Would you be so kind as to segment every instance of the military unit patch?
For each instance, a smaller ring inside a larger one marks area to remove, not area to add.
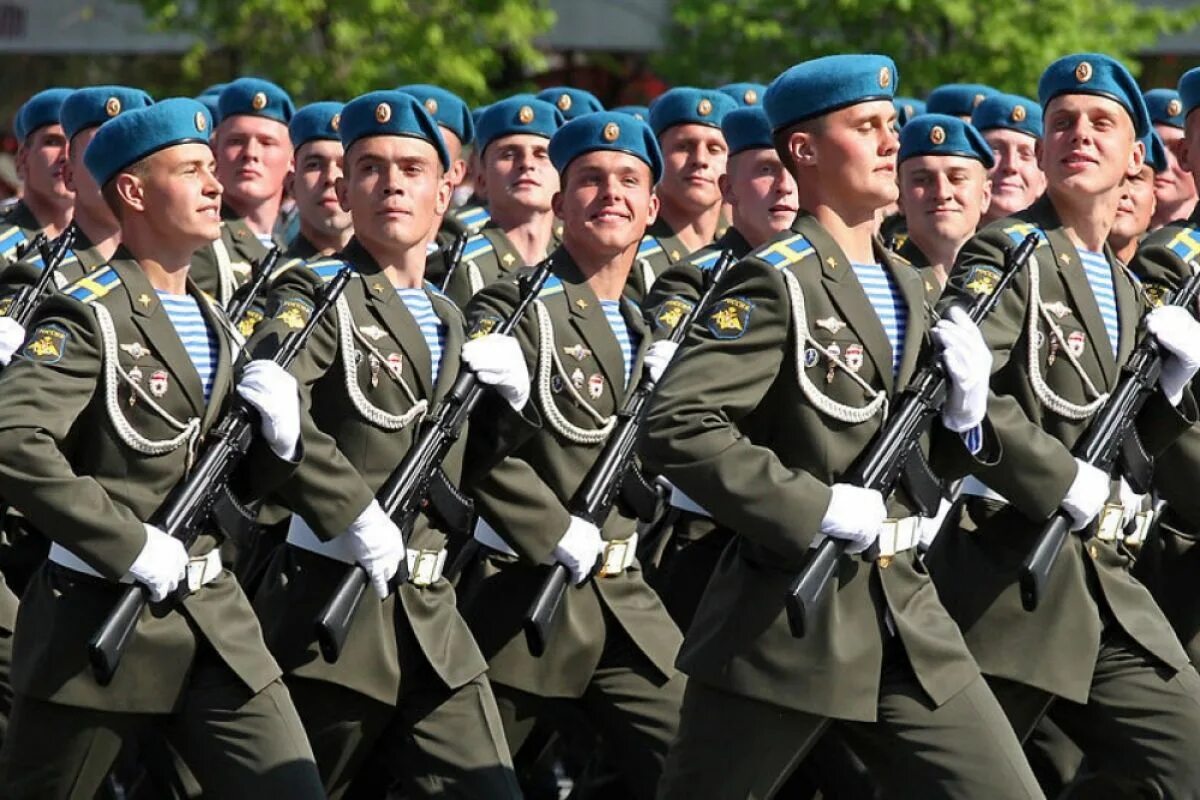
[[[754,304],[746,298],[737,296],[724,298],[717,302],[708,317],[707,328],[715,338],[728,340],[740,338],[747,331]]]
[[[471,340],[478,339],[491,333],[503,322],[500,318],[493,315],[485,315],[476,320],[468,331],[467,338]]]
[[[263,318],[262,312],[256,309],[249,309],[237,324],[237,328],[240,334],[245,338],[249,338]]]
[[[1153,308],[1161,307],[1166,303],[1166,299],[1170,292],[1169,288],[1160,284],[1142,284],[1143,293],[1149,305]]]
[[[654,314],[654,323],[656,328],[663,330],[673,330],[691,310],[692,304],[678,297],[673,297],[664,301],[656,310]]]
[[[59,325],[53,324],[45,324],[38,327],[28,338],[27,343],[23,351],[23,355],[30,360],[42,363],[56,363],[63,358],[69,338],[69,333]]]
[[[302,329],[312,311],[311,305],[299,298],[290,298],[281,303],[275,314],[274,319],[281,321],[290,329]]]
[[[997,270],[990,266],[980,264],[972,267],[967,277],[964,288],[971,294],[977,296],[983,295],[990,296],[1000,283],[1001,273]]]

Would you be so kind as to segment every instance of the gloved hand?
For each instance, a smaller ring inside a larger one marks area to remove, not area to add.
[[[160,602],[173,592],[184,577],[189,559],[187,552],[181,541],[167,534],[155,526],[144,524],[147,536],[145,545],[129,569],[129,573],[140,583],[146,586],[150,593],[153,602]]]
[[[941,319],[933,326],[932,337],[942,348],[941,356],[949,381],[947,399],[942,410],[943,425],[949,430],[959,433],[969,431],[981,424],[986,415],[992,359],[992,354],[979,329],[962,308],[955,306],[950,309],[948,317]]]
[[[345,535],[350,537],[349,544],[357,562],[365,569],[376,592],[382,600],[389,595],[388,583],[396,573],[402,559],[408,557],[400,530],[377,502],[373,500],[368,506],[349,526]]]
[[[273,361],[261,359],[248,362],[243,369],[237,388],[238,394],[259,412],[261,433],[274,453],[281,458],[287,460],[294,458],[298,446],[300,433],[299,398],[297,384],[293,376]]]
[[[674,357],[679,345],[668,340],[661,340],[651,345],[644,358],[644,367],[648,370],[652,380],[656,383],[660,380],[666,368]]]
[[[496,389],[515,411],[520,411],[527,403],[530,393],[530,377],[523,353],[517,340],[512,335],[488,334],[479,338],[468,341],[462,348],[462,360],[474,371],[481,382]]]
[[[1184,390],[1200,367],[1200,323],[1182,306],[1162,306],[1149,312],[1145,317],[1146,328],[1166,352],[1158,383],[1173,406],[1181,402]]]
[[[886,507],[882,496],[878,491],[846,484],[833,484],[831,488],[831,499],[820,525],[820,533],[850,542],[846,552],[852,554],[861,553],[870,547],[878,537],[887,514]]]
[[[1128,525],[1142,509],[1146,495],[1134,492],[1125,479],[1121,478],[1119,484],[1119,497],[1122,507],[1122,528]]]
[[[604,544],[598,528],[585,520],[573,516],[566,531],[554,549],[552,557],[570,571],[573,583],[577,585],[583,582],[592,572],[604,548]]]
[[[1076,458],[1077,473],[1061,504],[1062,509],[1072,518],[1071,531],[1083,530],[1100,513],[1109,495],[1109,478],[1106,473]]]
[[[0,365],[7,366],[13,355],[21,346],[24,341],[26,333],[24,328],[11,317],[0,317]]]

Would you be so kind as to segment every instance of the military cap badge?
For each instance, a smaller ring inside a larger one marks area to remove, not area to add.
[[[106,101],[105,108],[106,114],[110,117],[116,117],[120,112],[122,107],[119,98],[115,97],[111,97]]]
[[[255,111],[260,111],[267,107],[267,98],[264,92],[259,91],[255,93],[252,99],[252,106]]]

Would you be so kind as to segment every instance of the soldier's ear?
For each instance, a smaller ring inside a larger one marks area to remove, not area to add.
[[[656,222],[660,207],[660,199],[657,193],[652,191],[649,198],[648,211],[646,223],[648,227]]]
[[[1045,172],[1045,165],[1043,160],[1045,155],[1045,150],[1042,138],[1038,138],[1035,142],[1034,150],[1035,154],[1035,160],[1038,165],[1040,171],[1044,174]]]
[[[351,210],[348,203],[348,192],[346,173],[340,176],[335,179],[335,191],[340,205],[343,211],[348,213]],[[348,160],[345,164],[345,170],[350,169]]]
[[[1126,172],[1126,176],[1136,176],[1140,173],[1145,163],[1146,153],[1145,143],[1140,140],[1135,140],[1133,146]]]
[[[440,217],[445,215],[449,208],[450,201],[454,186],[451,178],[452,170],[442,174],[439,180],[436,188],[435,203],[435,212]]]
[[[815,143],[815,138],[810,132],[802,130],[795,130],[788,137],[788,152],[794,164],[799,167],[811,167],[817,164],[817,149]]]
[[[561,191],[556,191],[552,197],[551,202],[552,210],[556,218],[562,219],[563,200]]]
[[[736,205],[736,196],[734,192],[732,181],[730,180],[727,166],[727,171],[718,176],[718,187],[721,193],[723,202],[730,205]]]
[[[983,177],[981,181],[982,194],[980,208],[980,218],[987,214],[990,207],[992,196],[992,184],[985,169]]]
[[[145,185],[141,178],[129,172],[121,172],[113,180],[114,190],[121,203],[136,211],[144,212],[148,206],[146,199]]]
[[[467,170],[467,165],[466,161],[460,158],[453,161],[451,168],[447,176],[451,189],[455,188],[461,184],[465,178]]]
[[[77,188],[74,179],[74,174],[75,168],[73,160],[69,158],[64,165],[63,172],[63,177],[64,187],[69,191],[76,192]]]

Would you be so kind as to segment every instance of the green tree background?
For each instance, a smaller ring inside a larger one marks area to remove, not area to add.
[[[664,78],[671,82],[715,85],[735,80],[768,81],[788,66],[812,57],[843,52],[879,52],[894,57],[900,72],[899,94],[922,97],[939,84],[958,81],[983,82],[1005,91],[1032,95],[1043,67],[1061,55],[1083,51],[1105,52],[1121,59],[1135,71],[1139,66],[1134,56],[1163,32],[1187,30],[1200,22],[1198,8],[1149,8],[1127,0],[1011,0],[987,4],[972,0],[738,0],[732,3],[709,0],[675,0],[672,28],[663,36],[669,47],[654,62]]]

